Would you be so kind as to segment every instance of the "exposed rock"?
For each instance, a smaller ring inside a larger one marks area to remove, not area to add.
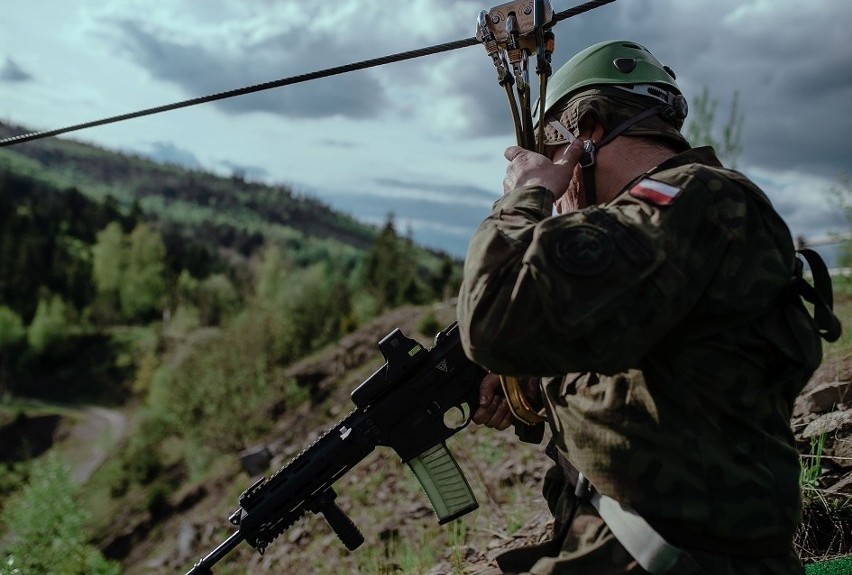
[[[239,458],[242,469],[251,477],[255,477],[261,475],[267,470],[272,459],[272,454],[267,446],[263,445],[246,449],[239,453]]]
[[[835,411],[823,415],[808,424],[801,434],[803,438],[810,438],[836,431],[841,431],[852,426],[852,411]]]
[[[848,381],[828,381],[817,385],[805,392],[797,398],[794,411],[794,415],[800,415],[809,413],[814,414],[825,413],[837,409],[840,404],[849,403],[852,399],[852,382]]]

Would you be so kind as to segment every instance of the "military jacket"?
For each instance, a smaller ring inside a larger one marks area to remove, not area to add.
[[[789,423],[793,401],[821,359],[821,343],[812,318],[787,294],[796,256],[789,230],[761,190],[740,173],[723,168],[709,147],[681,152],[632,182],[610,203],[554,217],[552,193],[540,187],[521,188],[502,196],[471,239],[457,308],[463,346],[472,359],[497,374],[541,377],[551,429],[558,448],[601,492],[633,507],[672,542],[700,548],[698,541],[789,540],[800,520],[799,461]]]

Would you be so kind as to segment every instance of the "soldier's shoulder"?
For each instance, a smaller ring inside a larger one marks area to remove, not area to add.
[[[682,189],[701,187],[707,188],[711,191],[717,191],[725,187],[741,187],[746,178],[737,172],[724,168],[696,162],[683,164],[659,171],[648,176],[653,179]]]

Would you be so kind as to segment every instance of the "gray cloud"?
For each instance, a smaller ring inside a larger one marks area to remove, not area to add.
[[[6,57],[4,64],[0,68],[0,81],[9,82],[25,82],[33,79],[32,75],[23,69],[13,60],[9,57]]]
[[[334,139],[320,139],[317,143],[323,146],[328,147],[344,149],[353,149],[358,147],[357,143],[351,141]]]
[[[312,71],[306,68],[306,63],[317,62],[316,54],[322,54],[323,61],[347,64],[359,51],[353,46],[336,46],[332,39],[322,33],[310,34],[287,33],[260,43],[243,45],[241,55],[231,55],[228,51],[211,49],[199,44],[180,44],[145,28],[138,21],[124,20],[114,24],[121,32],[123,48],[154,77],[180,86],[190,97],[203,96],[262,83]],[[368,118],[378,116],[386,104],[386,97],[379,82],[368,70],[352,73],[218,101],[216,105],[226,112],[235,114],[262,111],[293,118],[319,118],[339,115],[354,118]],[[270,77],[273,70],[277,77]]]
[[[852,117],[848,112],[852,96],[852,43],[848,42],[847,24],[852,20],[852,2],[779,3],[753,2],[718,0],[711,2],[678,2],[674,0],[634,0],[612,4],[557,24],[554,63],[556,68],[578,51],[598,41],[621,38],[635,40],[647,46],[659,59],[675,68],[679,83],[688,98],[695,98],[707,85],[713,98],[718,100],[717,123],[725,121],[733,92],[740,92],[739,107],[744,117],[741,164],[771,168],[800,169],[831,178],[842,170],[850,172]],[[493,79],[493,67],[484,52],[472,61],[456,88],[468,104],[468,133],[477,136],[513,133],[504,96]]]
[[[852,114],[848,113],[852,95],[852,45],[847,40],[846,26],[852,19],[852,2],[780,0],[623,0],[557,24],[554,63],[557,67],[573,54],[591,44],[606,39],[630,39],[642,43],[676,71],[681,89],[693,101],[706,85],[719,103],[717,114],[720,124],[726,116],[735,90],[744,119],[740,165],[747,172],[756,167],[771,171],[792,171],[834,179],[840,171],[852,172]],[[343,26],[309,29],[280,27],[282,31],[259,40],[228,38],[228,48],[170,39],[181,37],[172,31],[143,27],[141,17],[111,21],[123,38],[121,45],[155,77],[179,86],[192,97],[471,36],[476,13],[484,6],[475,2],[433,1],[431,11],[418,2],[419,11],[449,16],[435,21],[434,30],[406,25],[406,10],[388,10],[386,3],[361,1]],[[482,47],[476,46],[449,53],[347,74],[219,102],[218,106],[231,113],[265,111],[293,118],[318,118],[338,115],[353,118],[396,118],[410,115],[426,103],[437,111],[450,101],[464,121],[449,138],[457,140],[514,133],[503,90],[497,85],[494,67]],[[382,221],[389,208],[408,219],[459,217],[472,230],[484,212],[471,206],[472,218],[463,215],[466,206],[454,211],[438,201],[441,193],[453,193],[476,202],[478,195],[387,178],[375,182],[385,192],[416,193],[416,200],[387,196],[339,196],[341,207],[357,207],[358,216]],[[796,229],[824,229],[828,214],[810,194],[785,196],[777,207]],[[321,3],[300,7],[310,23],[350,4]],[[557,11],[567,8],[564,2],[552,2]],[[365,39],[367,27],[374,33]]]
[[[395,178],[381,177],[373,179],[375,183],[384,187],[399,190],[416,191],[423,198],[431,198],[431,202],[444,204],[444,197],[449,196],[456,201],[465,201],[469,203],[491,205],[497,198],[494,191],[471,185],[458,185],[417,181],[413,182]]]

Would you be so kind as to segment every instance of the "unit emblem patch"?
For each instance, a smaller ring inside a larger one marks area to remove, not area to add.
[[[656,205],[667,205],[672,204],[682,191],[681,189],[671,185],[648,178],[644,178],[629,190],[629,194],[637,198],[647,201]]]
[[[552,246],[554,262],[563,270],[574,275],[589,276],[599,274],[608,268],[613,261],[615,248],[613,240],[603,229],[587,224],[582,224],[566,228],[559,233]]]

